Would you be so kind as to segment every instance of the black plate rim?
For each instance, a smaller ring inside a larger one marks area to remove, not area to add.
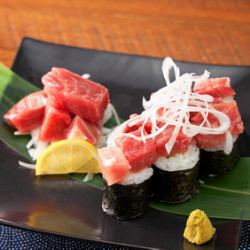
[[[12,69],[15,65],[17,60],[16,60],[18,56],[24,42],[29,40],[38,43],[51,45],[56,47],[58,46],[66,48],[76,48],[81,50],[82,49],[87,50],[85,51],[99,52],[116,55],[125,56],[138,57],[150,59],[164,59],[164,57],[141,55],[130,53],[109,51],[98,49],[83,47],[78,46],[66,45],[54,42],[51,42],[34,38],[25,35],[19,44],[16,55],[15,56],[12,64],[11,67]],[[177,62],[182,63],[186,63],[194,65],[200,65],[200,64],[212,66],[226,67],[233,68],[237,67],[244,68],[250,68],[250,64],[248,65],[244,65],[224,64],[215,64],[202,62],[194,61],[190,61],[178,60],[174,58],[173,59]]]

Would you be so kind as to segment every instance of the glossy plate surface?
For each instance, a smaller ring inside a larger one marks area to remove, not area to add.
[[[0,199],[0,222],[31,229],[79,238],[144,248],[186,249],[238,249],[241,221],[235,220],[212,220],[217,230],[216,237],[206,245],[198,247],[188,243],[182,236],[187,217],[174,215],[149,208],[147,212],[141,218],[130,221],[118,221],[104,214],[101,208],[102,191],[85,184],[78,183],[65,177],[55,177],[35,178],[32,171],[18,167],[17,162],[22,158],[0,142],[0,188],[1,192]],[[131,112],[140,112],[142,96],[148,97],[150,93],[163,86],[163,79],[161,71],[161,59],[112,53],[86,49],[57,45],[26,38],[22,42],[13,66],[15,72],[30,82],[41,86],[40,80],[42,75],[49,71],[53,66],[64,67],[80,74],[89,73],[92,79],[102,83],[110,89],[111,99],[121,117],[126,119]],[[246,120],[250,115],[250,111],[248,98],[250,91],[250,67],[221,66],[179,62],[181,72],[189,72],[202,73],[205,68],[215,76],[230,76],[237,94],[237,100],[245,125],[245,132],[240,139],[240,148],[243,156],[248,156],[250,151],[250,122]]]

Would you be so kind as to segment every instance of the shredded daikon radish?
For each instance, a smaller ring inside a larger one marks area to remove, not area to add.
[[[28,150],[29,155],[31,156],[33,160],[36,160],[39,156],[49,145],[49,143],[41,141],[39,139],[40,128],[37,128],[31,132],[31,139],[26,146]]]
[[[113,114],[117,124],[119,125],[121,123],[117,112],[113,105],[110,103],[109,104],[111,108],[112,114]]]
[[[31,164],[20,161],[18,161],[18,164],[23,167],[30,169],[35,169],[35,164]]]
[[[103,119],[102,124],[104,124],[111,118],[112,118],[113,115],[115,119],[115,120],[118,125],[120,124],[120,120],[116,110],[115,110],[114,106],[110,103],[109,103],[104,113],[104,115]]]
[[[14,135],[29,135],[29,133],[17,131],[16,132],[15,130]]]
[[[232,134],[228,131],[226,133],[226,138],[225,142],[224,149],[225,154],[229,154],[228,155],[231,153],[233,146],[233,138]]]
[[[90,173],[86,174],[86,175],[83,180],[83,182],[88,182],[93,179],[94,174]]]
[[[102,135],[107,135],[113,130],[110,128],[102,127],[101,132]]]
[[[112,109],[110,104],[110,102],[107,106],[106,110],[105,110],[102,122],[102,124],[105,124],[112,116]]]
[[[86,73],[82,75],[82,78],[87,79],[88,79],[92,76],[90,74]]]

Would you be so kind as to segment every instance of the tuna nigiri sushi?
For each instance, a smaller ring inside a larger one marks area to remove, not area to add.
[[[171,136],[172,129],[160,135],[161,139],[157,150],[161,153],[157,160],[154,164],[153,187],[154,198],[162,202],[173,203],[180,203],[188,200],[198,193],[199,187],[198,177],[199,169],[199,158],[200,154],[199,149],[192,138],[186,137],[181,130],[177,137],[173,148],[169,154],[166,152],[165,145],[163,145],[162,140],[166,142]],[[165,154],[163,155],[164,150]]]

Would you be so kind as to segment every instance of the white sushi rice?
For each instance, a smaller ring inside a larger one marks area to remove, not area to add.
[[[178,171],[192,168],[196,165],[199,160],[199,148],[195,145],[191,145],[187,148],[189,149],[183,154],[176,154],[175,156],[167,158],[168,157],[160,157],[154,164],[156,167],[165,171],[170,171],[170,172],[174,171]]]
[[[130,173],[118,184],[126,185],[139,184],[150,178],[153,174],[153,169],[151,168],[146,168],[138,172],[134,173]]]

